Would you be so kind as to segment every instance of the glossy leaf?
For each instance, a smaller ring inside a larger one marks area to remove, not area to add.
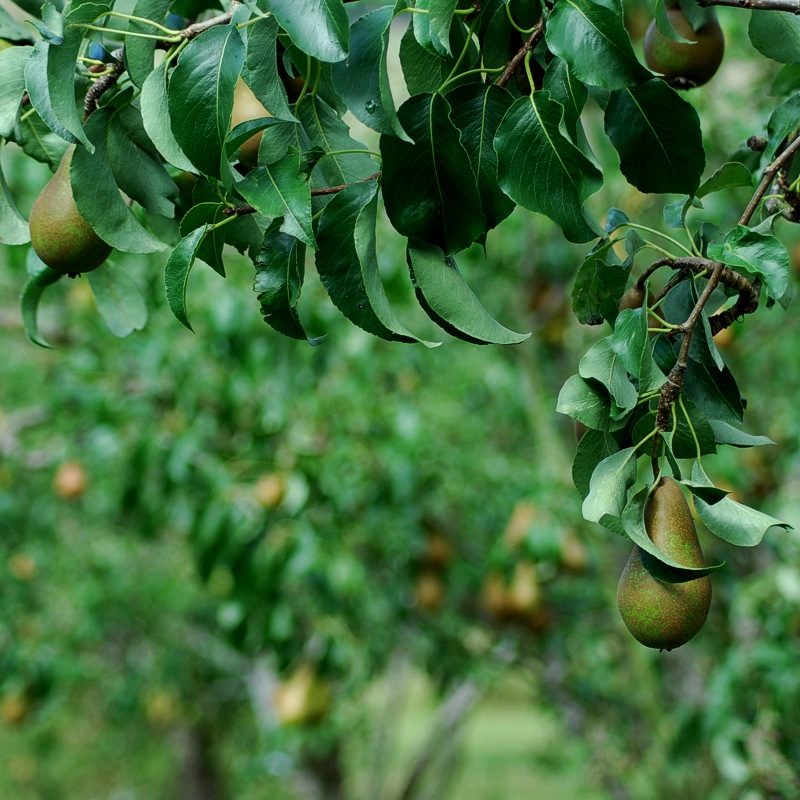
[[[399,121],[391,91],[388,73],[388,50],[390,27],[395,14],[392,6],[385,6],[362,16],[353,23],[351,30],[351,53],[348,61],[334,65],[332,72],[335,87],[346,103],[354,116],[364,124],[380,133],[397,136],[404,139],[408,138]]]
[[[620,519],[628,501],[628,491],[637,480],[637,456],[634,448],[630,447],[613,454],[602,460],[591,477],[589,493],[584,500],[582,507],[583,516],[587,521],[597,522],[606,526],[614,524],[607,518]]]
[[[702,183],[695,193],[697,198],[701,198],[715,192],[732,188],[743,187],[753,188],[753,176],[749,169],[743,164],[739,162],[727,162],[714,172],[712,176]]]
[[[572,475],[573,481],[583,500],[589,495],[591,477],[599,463],[619,450],[616,440],[606,431],[589,429],[584,433],[577,446],[572,466]]]
[[[630,40],[623,23],[621,6],[613,8],[592,0],[560,0],[554,7],[548,18],[546,30],[546,39],[549,49],[556,55],[568,63],[575,76],[586,84],[614,90],[648,80],[652,75],[636,58]]]
[[[248,174],[236,187],[238,192],[261,214],[271,220],[277,217],[284,217],[280,230],[297,238],[316,250],[316,246],[311,219],[312,215],[310,187],[304,176],[300,171],[299,154],[290,153],[278,162],[251,170]]]
[[[143,329],[147,320],[147,308],[139,287],[126,269],[107,261],[101,268],[86,274],[100,313],[112,334],[122,339],[135,331]]]
[[[605,130],[620,157],[620,168],[627,181],[643,192],[695,194],[706,162],[699,120],[696,110],[661,79],[654,79],[644,83],[612,92],[605,113]],[[681,135],[674,135],[678,129]]]
[[[586,86],[573,75],[567,63],[559,58],[554,58],[547,67],[543,81],[542,89],[549,92],[551,99],[559,103],[564,109],[563,123],[572,142],[588,156],[589,148],[580,120],[581,115],[588,99],[589,94]]]
[[[165,285],[167,301],[170,309],[179,322],[189,329],[193,330],[188,318],[186,306],[186,288],[190,272],[194,264],[199,247],[206,232],[207,227],[203,226],[192,231],[180,241],[170,255],[165,268]]]
[[[623,361],[613,349],[611,337],[605,337],[590,348],[584,355],[579,364],[579,375],[587,380],[596,380],[607,388],[612,399],[610,414],[612,419],[618,419],[636,406],[637,398],[637,392],[628,377]]]
[[[266,235],[262,248],[255,262],[254,290],[257,294],[263,318],[273,328],[286,336],[316,344],[319,340],[309,338],[299,318],[297,307],[304,280],[306,246],[294,237],[282,232],[276,227]]]
[[[598,243],[586,257],[580,266],[573,285],[572,294],[573,310],[579,322],[588,325],[600,325],[605,319],[612,320],[616,318],[620,299],[625,290],[631,268],[630,264],[622,265],[614,252],[612,240],[606,240]]]
[[[382,136],[380,144],[383,161],[382,188],[387,215],[397,231],[409,238],[423,241],[439,247],[448,255],[466,248],[483,234],[486,224],[481,208],[481,201],[468,154],[461,142],[459,131],[451,120],[449,102],[439,94],[412,96],[399,110],[400,122],[415,144],[408,143],[392,136]]]
[[[368,332],[387,340],[405,342],[419,342],[397,319],[389,304],[379,275],[375,242],[377,202],[377,182],[367,182],[352,185],[335,195],[322,213],[317,233],[318,249],[316,260],[317,271],[324,286],[335,306],[352,322]]]
[[[559,394],[556,411],[567,415],[591,429],[602,430],[608,430],[611,405],[611,401],[608,391],[602,386],[592,381],[587,380],[579,375],[573,375],[566,381]]]
[[[29,277],[20,299],[20,310],[27,337],[32,343],[45,348],[52,347],[40,333],[38,325],[38,308],[42,297],[47,288],[63,277],[60,273],[55,272],[40,261],[32,249],[28,257],[28,267]]]
[[[477,184],[487,229],[493,229],[514,210],[514,204],[499,187],[497,176],[497,156],[493,145],[496,132],[513,99],[509,92],[491,84],[469,83],[447,93],[451,120],[460,131],[462,143],[468,153]]]
[[[43,40],[36,43],[25,68],[25,85],[33,108],[49,129],[66,141],[72,143],[78,142],[78,138],[65,128],[55,111],[51,94],[51,86],[48,76],[48,64],[51,44]],[[70,83],[68,87],[62,87],[62,91],[69,91],[74,103],[74,89],[71,82],[71,77],[74,72],[74,63],[70,68]],[[58,89],[58,85],[54,85],[52,89]]]
[[[289,35],[296,46],[305,53],[324,62],[337,62],[343,60],[349,52],[349,20],[341,0],[266,0],[267,9]]]
[[[172,73],[167,90],[170,123],[173,135],[183,152],[200,172],[211,177],[220,178],[226,136],[229,130],[234,97],[234,88],[243,64],[245,53],[244,45],[235,25],[220,25],[205,32],[188,43]]]
[[[223,203],[205,202],[194,204],[187,212],[180,223],[180,235],[185,238],[192,230],[200,227],[207,226],[205,235],[196,250],[195,257],[205,262],[224,278],[226,274],[222,255],[225,242],[226,230],[236,223],[230,223],[218,228],[212,227],[224,219],[224,207]]]
[[[440,248],[419,242],[409,243],[407,257],[412,280],[420,304],[432,320],[453,336],[479,344],[517,344],[529,338],[530,334],[519,334],[505,327],[494,319],[476,297],[463,278],[453,258],[446,256]]]
[[[9,138],[13,132],[18,111],[25,89],[25,69],[34,47],[20,46],[0,51],[0,137]]]
[[[443,57],[424,48],[415,37],[413,23],[406,31],[401,40],[399,53],[401,66],[408,91],[412,96],[420,94],[436,92],[448,76],[455,65],[455,57]],[[413,17],[419,17],[424,15],[414,13]],[[453,31],[460,31],[458,27],[454,26]]]
[[[93,143],[93,154],[83,147],[77,147],[72,157],[70,171],[73,193],[78,210],[103,240],[115,248],[124,252],[148,253],[162,251],[166,247],[144,228],[121,195],[108,158],[108,142],[109,128],[113,115],[113,109],[101,107],[88,118],[85,131]]]
[[[140,89],[154,68],[154,59],[156,48],[156,40],[137,36],[126,36],[124,46],[124,56],[126,68],[131,81]],[[134,16],[163,24],[169,11],[170,5],[170,0],[137,0],[130,14]],[[154,27],[131,19],[127,28],[133,33],[153,34]]]
[[[561,226],[567,239],[572,242],[586,242],[599,235],[596,224],[588,222],[583,203],[602,186],[602,174],[559,130],[564,110],[544,91],[538,91],[529,97],[520,98],[511,107],[501,122],[495,138],[494,146],[498,156],[499,183],[504,192],[514,201],[528,210],[545,214]]]
[[[751,12],[748,34],[755,49],[767,57],[786,64],[800,64],[800,18],[796,15],[782,11],[760,11],[756,10]]]

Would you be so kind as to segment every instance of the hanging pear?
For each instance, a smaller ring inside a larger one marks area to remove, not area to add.
[[[55,272],[72,276],[94,270],[106,260],[112,249],[110,245],[103,241],[78,211],[72,191],[70,179],[70,165],[75,145],[67,149],[55,173],[39,194],[32,207],[29,221],[32,246],[41,260]]]
[[[622,618],[632,635],[643,645],[662,650],[670,650],[686,643],[701,629],[707,617],[711,600],[711,582],[708,576],[677,584],[666,583],[653,578],[643,565],[640,548],[635,545],[620,578],[617,591],[617,603]],[[666,555],[689,567],[701,567],[706,566],[689,507],[679,486],[673,479],[662,477],[650,496],[645,509],[645,526],[652,543]]]

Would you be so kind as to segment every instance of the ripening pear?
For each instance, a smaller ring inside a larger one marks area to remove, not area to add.
[[[39,194],[32,207],[29,221],[32,246],[41,260],[54,271],[62,274],[75,275],[91,271],[99,267],[107,258],[112,250],[111,246],[102,240],[79,212],[74,199],[70,178],[70,165],[75,145],[67,149],[55,173]]]
[[[706,576],[683,583],[672,584],[662,582],[651,576],[642,563],[640,548],[635,545],[618,583],[617,602],[622,618],[632,635],[643,645],[654,648],[670,650],[686,643],[701,629],[708,615],[712,594],[710,578]],[[662,477],[648,500],[645,510],[645,525],[649,538],[664,554],[689,567],[704,567],[705,562],[689,507],[679,486],[673,479]]]
[[[263,117],[271,117],[272,115],[262,104],[244,80],[240,78],[235,85],[234,96],[234,102],[231,121],[231,128],[244,122]],[[258,153],[263,132],[258,132],[245,141],[239,148],[241,162],[247,166],[256,166],[258,159]]]
[[[645,61],[650,69],[662,75],[665,81],[676,89],[690,89],[707,83],[717,71],[722,61],[724,52],[724,36],[716,16],[711,11],[708,21],[695,31],[680,7],[668,7],[666,13],[674,29],[683,37],[693,43],[677,42],[665,36],[657,29],[655,21],[651,22],[644,39],[644,49]]]

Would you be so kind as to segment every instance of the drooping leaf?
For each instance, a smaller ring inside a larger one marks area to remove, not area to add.
[[[411,239],[417,239],[440,247],[448,256],[466,248],[483,234],[486,224],[481,208],[481,201],[468,154],[461,142],[459,132],[450,117],[450,107],[446,98],[438,94],[413,96],[399,108],[399,120],[415,144],[387,135],[381,136],[380,145],[383,161],[383,194],[387,214],[396,230]]]
[[[436,92],[448,76],[455,65],[455,57],[444,57],[430,51],[419,44],[414,34],[414,28],[413,23],[406,31],[401,40],[399,55],[402,69],[408,91],[413,96],[421,94]],[[461,31],[460,27],[454,26],[453,31]],[[413,17],[424,16],[415,13]]]
[[[156,40],[139,36],[126,36],[124,46],[124,56],[126,68],[132,82],[140,89],[154,68],[154,59],[156,47]],[[170,5],[170,0],[137,0],[131,12],[133,16],[163,24],[169,11]],[[142,22],[130,20],[128,29],[133,33],[154,34],[155,28]]]
[[[734,267],[739,267],[762,279],[767,287],[771,296],[786,308],[791,297],[791,288],[789,278],[790,265],[788,252],[783,244],[771,234],[766,234],[739,224],[727,234],[723,245],[709,245],[708,250],[708,257]]]
[[[63,277],[60,273],[55,272],[40,261],[31,248],[28,258],[28,266],[29,278],[20,299],[20,310],[26,334],[32,343],[45,348],[52,347],[40,333],[38,325],[38,308],[42,297],[47,288]]]
[[[652,75],[636,58],[628,35],[624,27],[621,6],[610,6],[591,0],[561,0],[554,7],[547,21],[546,38],[549,49],[567,63],[577,78],[586,84],[615,90],[648,80]],[[575,42],[581,42],[577,48]]]
[[[242,76],[255,95],[276,119],[294,122],[295,118],[289,106],[287,94],[278,71],[277,36],[279,28],[277,21],[274,17],[263,17],[249,27],[246,52],[246,58]]]
[[[649,573],[658,580],[669,583],[681,583],[707,576],[719,569],[724,564],[702,567],[692,567],[685,565],[665,554],[654,545],[647,533],[645,522],[646,499],[649,491],[646,486],[634,496],[622,514],[622,520],[625,533],[642,551],[642,563]]]
[[[394,8],[389,5],[366,14],[355,21],[351,29],[351,53],[348,61],[335,64],[332,70],[334,86],[345,101],[353,115],[364,124],[380,133],[397,136],[403,139],[408,139],[398,119],[389,83],[388,68],[388,49],[390,28],[394,15]]]
[[[596,223],[588,221],[583,203],[602,186],[602,174],[558,129],[564,112],[561,105],[552,100],[546,91],[538,91],[529,97],[520,98],[512,105],[499,126],[494,143],[498,158],[499,187],[513,200],[528,210],[544,214],[560,225],[569,241],[579,243],[588,241],[599,235]]]
[[[497,172],[497,156],[493,145],[495,135],[504,115],[513,102],[511,94],[505,90],[492,84],[468,83],[447,93],[451,111],[451,120],[460,131],[461,141],[468,153],[477,184],[487,229],[493,229],[514,210],[514,204],[498,185]]]
[[[32,106],[42,121],[52,131],[67,142],[74,143],[78,141],[78,137],[74,135],[64,127],[54,109],[48,73],[49,54],[51,45],[47,41],[41,40],[35,44],[34,48],[25,66],[25,84]],[[74,102],[74,89],[71,81],[74,68],[74,63],[70,68],[70,84],[66,90],[70,92]],[[60,85],[55,85],[53,89],[58,89]]]
[[[167,91],[167,64],[165,60],[149,74],[143,84],[140,100],[143,125],[150,139],[162,157],[176,168],[189,172],[197,172],[198,170],[185,155],[173,133],[170,121]]]
[[[324,62],[338,62],[347,57],[349,50],[349,20],[341,0],[267,0],[267,8],[299,49],[311,56]]]
[[[107,261],[101,268],[86,274],[100,313],[113,335],[123,338],[135,331],[143,329],[147,320],[147,308],[139,287],[126,269]]]
[[[756,546],[771,527],[780,527],[791,531],[791,525],[726,497],[711,505],[702,500],[699,496],[695,496],[695,506],[700,519],[713,534],[737,546]]]
[[[579,268],[572,291],[573,310],[580,323],[588,325],[599,325],[605,320],[615,320],[618,311],[620,298],[624,292],[631,269],[631,264],[621,264],[613,249],[613,240],[605,240],[598,243],[586,257]]]
[[[312,344],[317,344],[319,340],[309,338],[299,318],[297,307],[304,280],[306,246],[296,238],[280,231],[277,226],[267,233],[261,250],[255,262],[254,290],[257,294],[263,318],[273,328],[284,335],[301,340],[305,339]]]
[[[753,188],[753,178],[749,169],[740,162],[728,162],[723,165],[696,190],[696,197],[701,198],[715,192],[732,188],[743,187]]]
[[[183,238],[197,228],[206,226],[206,233],[195,252],[195,256],[209,265],[222,277],[226,276],[222,254],[225,242],[225,232],[235,222],[219,228],[213,227],[224,219],[224,204],[217,202],[201,202],[194,205],[186,213],[180,223],[180,233]]]
[[[0,244],[11,245],[21,245],[30,241],[30,234],[27,222],[21,215],[11,194],[0,162]],[[3,149],[0,145],[0,153]]]
[[[587,429],[578,443],[572,466],[572,475],[573,481],[583,500],[589,495],[591,477],[599,463],[619,450],[616,440],[609,433],[599,430]]]
[[[693,195],[699,184],[706,163],[699,120],[696,110],[661,79],[653,79],[644,83],[612,92],[605,113],[605,130],[620,157],[620,168],[627,181],[644,193],[681,193]],[[681,136],[674,135],[678,129]]]
[[[186,308],[186,289],[188,278],[196,257],[197,252],[207,228],[203,226],[192,231],[182,239],[169,256],[165,269],[165,285],[167,301],[172,312],[179,322],[189,329],[193,330],[189,321]]]
[[[181,149],[200,172],[210,177],[220,178],[226,137],[229,130],[234,97],[234,89],[244,61],[245,48],[237,29],[232,25],[221,25],[212,28],[191,40],[181,55],[169,81],[167,93],[171,130]]]
[[[635,448],[631,447],[619,451],[602,460],[596,468],[591,478],[589,492],[582,505],[583,516],[587,521],[597,522],[606,526],[612,523],[606,517],[621,519],[623,511],[628,503],[628,491],[637,480],[637,458]]]
[[[608,430],[611,405],[611,399],[607,389],[595,382],[587,380],[577,374],[568,378],[561,390],[558,398],[556,411],[571,417],[589,428],[603,431]]]
[[[105,107],[96,110],[86,122],[86,134],[91,139],[93,153],[82,147],[76,147],[71,161],[70,170],[73,194],[78,210],[102,239],[115,248],[124,252],[148,253],[164,250],[165,246],[143,227],[121,195],[108,159],[108,145],[109,125],[113,116],[113,109]]]
[[[75,64],[78,57],[86,30],[82,26],[93,22],[109,10],[109,5],[87,2],[80,5],[70,5],[65,16],[64,39],[59,45],[50,45],[47,54],[47,79],[52,110],[58,122],[88,149],[92,150],[92,143],[83,131],[83,109],[79,110],[75,98]]]
[[[738,447],[750,447],[768,445],[773,445],[776,443],[766,436],[749,434],[725,422],[718,420],[710,420],[717,444],[726,444]]]
[[[623,361],[614,350],[612,343],[612,337],[605,337],[591,347],[584,355],[579,364],[579,375],[586,380],[596,380],[608,389],[612,399],[611,412],[611,419],[619,419],[636,406],[638,394],[629,379]]]
[[[782,11],[757,11],[752,11],[748,31],[751,43],[761,54],[776,61],[787,64],[800,64],[800,18],[796,15]]]
[[[325,208],[320,219],[317,233],[318,249],[316,256],[317,271],[324,286],[335,306],[352,322],[372,334],[391,341],[416,342],[420,340],[408,331],[396,317],[388,301],[379,275],[375,242],[377,202],[377,182],[365,182],[351,185],[336,195]]]
[[[13,132],[18,111],[25,89],[25,69],[34,47],[20,46],[6,49],[0,52],[0,137],[9,138]]]
[[[705,367],[689,357],[684,386],[684,390],[687,397],[704,412],[709,419],[717,419],[733,423],[742,423],[744,408],[742,398],[735,380],[729,369],[718,370],[713,367]]]
[[[236,185],[237,191],[261,214],[271,220],[283,216],[282,231],[296,237],[314,249],[317,249],[312,226],[311,196],[309,184],[300,169],[300,154],[295,152],[287,155],[277,162],[251,170],[245,178]]]
[[[767,125],[768,139],[768,144],[763,156],[768,162],[773,160],[779,148],[781,148],[785,140],[798,128],[798,115],[800,115],[800,95],[794,94],[775,109],[771,114]]]
[[[413,284],[420,304],[429,316],[442,328],[455,337],[479,344],[517,344],[529,338],[530,334],[519,334],[498,323],[483,306],[464,280],[453,258],[445,255],[440,247],[420,242],[409,242],[407,258]]]
[[[549,92],[551,99],[560,104],[564,110],[564,126],[572,142],[588,156],[590,151],[580,120],[581,115],[588,99],[588,91],[585,85],[575,78],[566,62],[559,58],[554,58],[547,67],[541,88]]]

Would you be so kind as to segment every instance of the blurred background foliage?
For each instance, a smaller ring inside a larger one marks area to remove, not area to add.
[[[704,535],[706,558],[728,563],[715,577],[711,619],[696,640],[669,655],[647,651],[629,637],[615,610],[614,593],[630,544],[583,522],[570,474],[574,432],[554,411],[558,389],[599,331],[579,328],[570,311],[570,283],[583,254],[545,220],[519,212],[489,236],[487,261],[477,247],[459,261],[488,309],[513,328],[534,330],[530,341],[508,350],[449,341],[434,350],[379,342],[345,322],[310,279],[300,304],[309,332],[327,337],[316,349],[280,337],[260,321],[249,269],[231,254],[228,281],[198,265],[189,294],[197,336],[176,325],[163,301],[162,257],[117,256],[145,293],[151,316],[145,331],[119,341],[105,329],[85,280],[63,281],[48,294],[41,325],[56,351],[40,350],[26,342],[15,302],[25,277],[25,250],[6,248],[1,278],[4,355],[0,371],[0,797],[27,799],[147,798],[250,799],[575,798],[797,798],[800,794],[800,551],[795,534],[773,529],[758,548],[746,551]],[[799,527],[800,436],[797,314],[763,310],[719,342],[748,400],[747,430],[771,436],[777,447],[722,453],[709,461],[709,472],[744,500]],[[743,48],[745,14],[720,8],[729,47],[724,67],[712,84],[689,95],[704,119],[709,173],[762,127],[773,104],[767,90],[777,68]],[[408,293],[402,242],[386,227],[380,258],[388,291],[402,315],[420,315]],[[615,205],[658,227],[663,200],[634,192],[618,175],[592,203],[597,211]],[[48,172],[4,148],[4,169],[25,213]],[[746,190],[715,198],[701,214],[724,227],[733,224],[747,198]],[[637,43],[650,19],[649,7],[633,3],[627,18]],[[785,222],[778,233],[791,249],[799,237]],[[603,122],[597,108],[589,111],[588,132]]]

